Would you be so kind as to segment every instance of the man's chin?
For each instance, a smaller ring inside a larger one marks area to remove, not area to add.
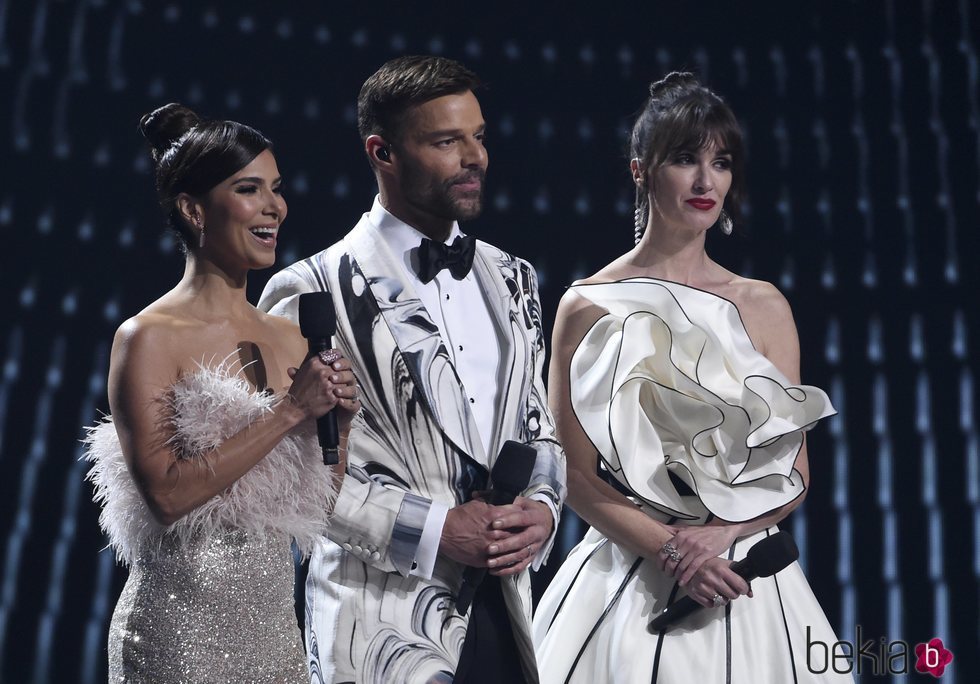
[[[470,200],[458,200],[453,203],[456,216],[456,220],[465,221],[478,218],[482,211],[482,197]]]

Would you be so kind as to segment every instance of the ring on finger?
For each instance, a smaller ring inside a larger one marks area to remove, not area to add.
[[[318,352],[318,357],[322,363],[328,366],[340,359],[341,355],[339,351],[332,349],[328,350],[322,350]]]
[[[725,604],[728,601],[724,597],[717,593],[715,593],[712,598],[712,602],[715,607],[719,607]]]
[[[668,559],[673,561],[676,563],[680,563],[682,557],[676,547],[672,543],[668,542],[663,545],[661,550],[664,552]]]

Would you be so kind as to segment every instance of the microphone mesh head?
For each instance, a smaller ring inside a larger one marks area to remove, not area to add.
[[[493,489],[517,493],[526,489],[532,474],[536,459],[536,452],[532,447],[509,439],[504,443],[491,471],[491,477]]]
[[[753,545],[747,552],[747,558],[756,574],[761,577],[768,577],[785,568],[799,557],[799,551],[791,535],[785,531],[781,531]]]
[[[327,292],[302,293],[299,298],[298,317],[302,336],[308,339],[318,339],[332,337],[336,330],[336,316],[331,294]]]

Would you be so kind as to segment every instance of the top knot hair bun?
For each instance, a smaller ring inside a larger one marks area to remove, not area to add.
[[[671,72],[660,80],[650,84],[649,89],[649,93],[651,97],[657,97],[671,90],[696,88],[702,85],[696,76],[690,72]]]
[[[156,109],[140,118],[138,129],[148,142],[155,165],[155,181],[159,200],[173,227],[185,246],[196,241],[199,237],[177,209],[177,199],[183,192],[200,199],[220,183],[245,167],[264,151],[271,149],[272,143],[256,129],[234,121],[203,118],[190,109],[178,103],[170,103]]]
[[[139,130],[151,146],[153,159],[158,162],[171,145],[201,122],[201,118],[192,110],[178,103],[170,103],[156,109],[142,117],[139,124]]]

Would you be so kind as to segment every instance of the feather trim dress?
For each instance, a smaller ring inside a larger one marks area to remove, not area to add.
[[[124,459],[111,416],[88,430],[86,457],[93,464],[88,476],[95,486],[95,500],[103,506],[100,523],[119,560],[129,566],[130,574],[112,616],[109,634],[109,680],[115,682],[299,682],[308,680],[306,660],[294,609],[292,540],[306,556],[323,537],[336,492],[332,471],[322,464],[312,421],[292,431],[270,453],[231,486],[168,527],[156,522],[135,484]],[[167,395],[173,435],[170,445],[180,459],[203,461],[201,457],[272,409],[278,398],[255,390],[224,361],[210,367],[203,365],[174,384]]]
[[[793,384],[753,347],[734,304],[713,294],[667,281],[636,278],[611,283],[578,285],[571,289],[608,312],[595,322],[572,356],[569,382],[572,408],[614,483],[651,517],[672,525],[702,525],[714,517],[733,522],[750,520],[791,502],[804,492],[804,483],[794,464],[806,432],[817,420],[835,414],[827,395],[816,387]],[[685,592],[651,560],[639,557],[590,527],[583,541],[572,550],[540,601],[533,623],[537,657],[543,682],[642,684],[785,684],[797,682],[851,681],[850,676],[811,673],[807,666],[807,640],[837,641],[797,562],[771,577],[752,580],[754,598],[742,597],[722,607],[700,610],[664,633],[649,633],[647,624]],[[754,544],[778,530],[775,526],[737,540],[721,557],[739,561]]]

